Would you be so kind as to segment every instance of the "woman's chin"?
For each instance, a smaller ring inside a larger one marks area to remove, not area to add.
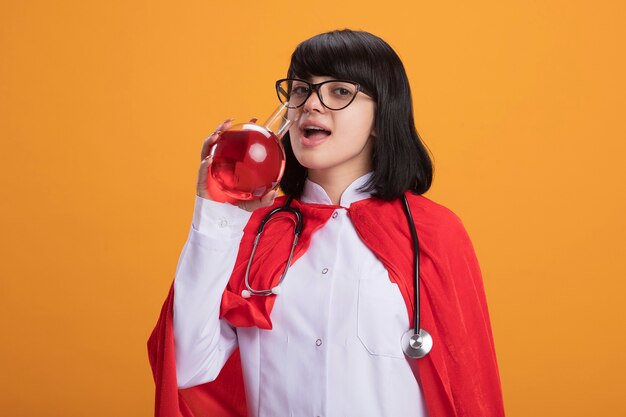
[[[333,164],[328,156],[321,153],[305,152],[294,152],[297,160],[301,165],[309,170],[322,170],[326,169],[331,168]]]

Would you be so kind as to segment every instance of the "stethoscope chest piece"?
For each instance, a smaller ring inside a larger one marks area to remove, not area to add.
[[[417,359],[425,357],[431,350],[433,345],[433,340],[431,335],[426,330],[422,329],[419,330],[419,336],[415,333],[414,329],[409,329],[403,336],[401,341],[403,350],[406,356]]]

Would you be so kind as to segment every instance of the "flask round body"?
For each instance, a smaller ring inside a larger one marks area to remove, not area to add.
[[[211,152],[213,157],[209,170],[210,177],[226,195],[238,200],[250,200],[259,198],[276,188],[283,174],[285,165],[285,153],[280,141],[274,133],[265,127],[252,123],[246,123],[233,126],[229,129],[221,133]]]

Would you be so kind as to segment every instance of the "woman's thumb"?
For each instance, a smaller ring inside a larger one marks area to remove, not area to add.
[[[275,199],[278,195],[278,191],[275,190],[268,193],[260,199],[260,207],[264,207],[269,206],[273,204]]]

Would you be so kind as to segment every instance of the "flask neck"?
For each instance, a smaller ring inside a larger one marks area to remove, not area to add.
[[[274,133],[279,140],[286,134],[292,124],[297,121],[297,115],[298,113],[294,112],[296,116],[291,118],[288,117],[288,109],[286,104],[281,104],[270,116],[263,125],[264,127]]]

